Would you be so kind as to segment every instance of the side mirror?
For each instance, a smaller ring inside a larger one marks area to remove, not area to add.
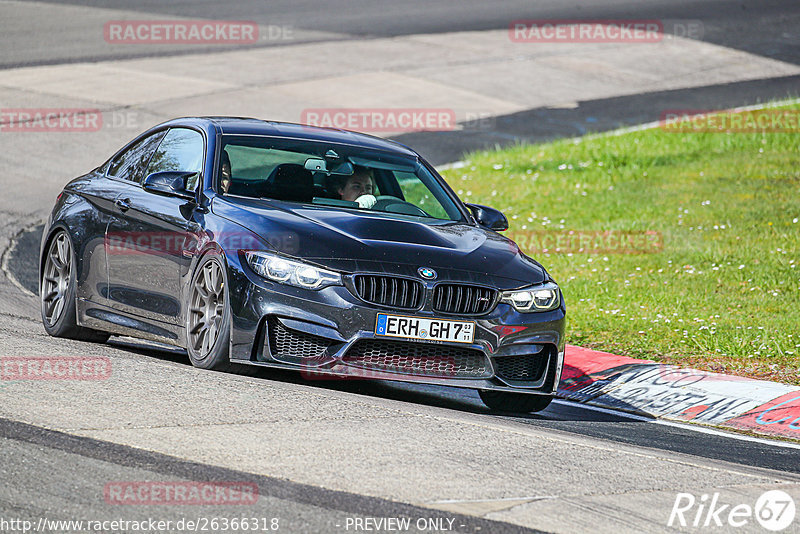
[[[144,180],[142,185],[144,190],[157,194],[189,200],[195,200],[195,193],[186,189],[187,180],[197,174],[196,172],[176,171],[164,171],[150,174]]]
[[[509,227],[507,219],[500,211],[490,207],[474,204],[465,204],[470,210],[477,222],[481,225],[492,230],[500,232],[508,229]]]

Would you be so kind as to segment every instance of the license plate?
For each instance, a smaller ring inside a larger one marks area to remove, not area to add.
[[[379,336],[466,343],[472,343],[474,338],[475,323],[471,321],[459,321],[391,315],[378,313],[376,323],[375,334]]]

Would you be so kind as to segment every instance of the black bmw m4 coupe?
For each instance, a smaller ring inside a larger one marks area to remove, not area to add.
[[[68,183],[58,197],[43,233],[40,260],[41,316],[50,335],[102,342],[112,335],[132,336],[184,347],[193,365],[207,369],[228,369],[245,365],[295,369],[309,377],[342,377],[415,382],[477,389],[490,409],[521,412],[540,411],[549,405],[559,383],[564,353],[565,304],[560,289],[544,268],[499,233],[508,228],[506,217],[490,207],[463,203],[430,165],[414,151],[400,144],[353,132],[243,118],[177,118],[142,133],[95,170]]]

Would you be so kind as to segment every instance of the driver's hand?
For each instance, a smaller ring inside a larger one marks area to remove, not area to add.
[[[366,209],[372,208],[376,203],[377,201],[376,197],[370,194],[362,195],[355,200],[359,205],[359,207]]]

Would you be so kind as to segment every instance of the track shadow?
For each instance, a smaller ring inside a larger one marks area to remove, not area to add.
[[[415,403],[477,413],[490,413],[472,390],[462,390],[458,388],[412,384],[397,382],[362,379],[307,379],[299,371],[242,365],[240,369],[249,375],[262,380],[304,385],[312,387]],[[129,353],[188,366],[191,366],[186,350],[157,343],[137,340],[133,338],[112,336],[107,343],[113,347]]]
[[[579,404],[557,401],[540,413],[524,414],[493,411],[484,406],[474,390],[386,381],[356,380],[307,380],[299,372],[276,369],[258,368],[253,376],[267,387],[274,382],[297,384],[318,389],[345,392],[366,397],[404,402],[413,405],[437,407],[456,412],[474,414],[529,425],[545,431],[552,431],[640,447],[671,451],[706,458],[800,474],[800,448],[770,447],[762,442],[744,441],[723,434],[711,435],[682,427],[654,424],[640,418],[633,419],[622,412],[600,411]],[[113,338],[108,342],[116,348],[130,353],[189,366],[188,356],[183,350],[125,338]]]
[[[491,410],[482,403],[476,391],[471,389],[393,381],[361,379],[356,378],[340,379],[310,379],[302,375],[300,371],[248,366],[239,366],[243,373],[265,382],[265,388],[270,381],[301,385],[316,388],[440,408],[468,413],[506,417],[511,417],[522,420],[593,421],[601,422],[624,421],[632,421],[628,417],[557,404],[553,404],[541,413],[519,413]],[[108,343],[115,348],[132,354],[183,365],[189,367],[191,364],[184,349],[125,337],[112,337]]]

